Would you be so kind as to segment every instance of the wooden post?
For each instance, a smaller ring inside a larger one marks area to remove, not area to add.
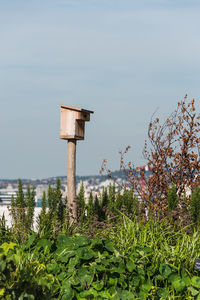
[[[68,207],[69,221],[70,225],[77,221],[77,216],[78,200],[76,196],[76,140],[84,140],[85,128],[85,122],[90,121],[90,114],[94,112],[84,109],[61,104],[60,134],[60,138],[68,141],[67,167],[67,193]]]
[[[69,221],[70,225],[77,220],[77,207],[76,188],[76,140],[74,139],[70,139],[72,140],[68,140],[68,144],[67,163],[67,197],[68,205]]]

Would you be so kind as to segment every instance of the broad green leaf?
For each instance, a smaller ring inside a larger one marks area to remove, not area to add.
[[[108,290],[103,290],[105,291],[100,291],[98,296],[101,297],[103,297],[98,299],[112,299],[110,294]]]
[[[72,286],[76,286],[80,285],[80,281],[77,277],[73,276],[68,280]]]
[[[5,254],[6,256],[9,250],[13,250],[14,248],[18,246],[16,243],[11,242],[9,243],[6,242],[4,243],[0,246],[0,250],[1,248]]]
[[[57,252],[57,250],[54,257],[58,260],[56,261],[62,261],[60,262],[66,263],[68,262],[70,258],[74,257],[76,254],[76,250],[68,250],[68,252],[65,248],[64,250]]]
[[[128,259],[126,263],[126,266],[129,272],[134,272],[132,271],[136,269],[136,267],[135,263],[131,260]]]
[[[84,236],[75,236],[74,238],[74,242],[75,246],[80,247],[86,246],[91,244],[91,241],[88,237]]]
[[[187,287],[190,286],[191,282],[191,279],[190,278],[184,270],[181,271],[182,278],[185,283],[185,284]]]
[[[98,293],[95,289],[91,288],[88,290],[86,290],[80,293],[79,295],[80,297],[84,297],[87,298],[89,296],[94,296],[94,300],[98,295]]]
[[[62,295],[61,299],[64,300],[72,300],[74,296],[74,293],[72,289],[69,285],[65,285],[67,286],[63,286],[62,289]]]
[[[23,299],[30,300],[34,300],[35,299],[34,295],[26,293],[27,292],[23,292],[19,297],[18,300],[25,300]]]
[[[57,276],[58,280],[62,281],[67,277],[67,273],[63,271],[64,272],[62,272],[58,275]]]
[[[79,258],[77,257],[74,257],[70,258],[68,265],[68,269],[70,269],[74,270],[74,269],[79,263]]]
[[[116,292],[115,294],[111,295],[109,299],[116,300],[120,300],[120,298],[117,294]]]
[[[196,300],[200,300],[200,295],[199,293],[196,299]]]
[[[113,253],[114,252],[114,248],[112,243],[108,240],[105,240],[104,243],[105,247],[108,251]]]
[[[126,276],[125,276],[121,274],[120,273],[120,277],[118,279],[118,283],[122,288],[126,289],[127,287]]]
[[[140,289],[146,292],[148,292],[152,289],[153,283],[151,280],[147,280],[146,282],[141,285]]]
[[[167,265],[165,264],[161,264],[159,268],[160,273],[164,278],[168,278],[169,276],[172,272],[171,268]]]
[[[45,249],[46,248],[50,250],[52,243],[50,240],[44,239],[40,239],[37,243],[37,247],[40,249],[41,248]]]
[[[133,284],[131,285],[135,287],[139,286],[140,282],[140,278],[138,276],[134,276],[132,279],[131,283]]]
[[[197,296],[195,295],[199,294],[199,290],[194,289],[193,287],[189,287],[189,289],[191,292],[192,296]]]
[[[184,290],[186,286],[184,281],[181,279],[180,280],[174,281],[173,280],[172,285],[176,291],[176,292],[180,292]]]
[[[39,285],[43,287],[47,287],[50,291],[52,283],[49,281],[47,276],[43,277],[40,277],[37,281],[38,285]]]
[[[108,286],[111,286],[116,287],[118,282],[118,279],[115,277],[116,278],[110,277],[108,279]]]
[[[160,298],[167,299],[169,295],[169,291],[165,288],[159,288],[157,292],[157,293]]]
[[[145,276],[146,275],[144,269],[140,267],[137,267],[138,276],[139,275]]]
[[[0,262],[0,271],[3,272],[5,270],[6,266],[6,261],[4,260]]]
[[[104,286],[104,282],[102,281],[95,281],[97,282],[93,282],[92,285],[93,288],[98,291],[102,290]]]
[[[109,257],[109,261],[115,263],[123,263],[123,261],[121,257],[117,257],[112,255],[112,256]]]
[[[169,280],[172,284],[173,288],[177,291],[175,292],[180,292],[184,290],[186,286],[186,285],[184,281],[181,277],[181,276],[177,274],[173,274],[169,276]]]
[[[79,293],[84,291],[85,290],[85,286],[81,285],[76,285],[78,286],[74,286],[74,288],[78,293],[79,295]]]
[[[157,266],[152,265],[147,268],[147,273],[149,276],[153,276],[155,273],[157,268],[155,267]]]
[[[118,296],[119,296],[121,300],[126,300],[130,299],[133,300],[135,298],[133,294],[129,291],[125,290],[122,290],[118,289]]]
[[[172,284],[174,281],[178,281],[181,280],[180,274],[179,276],[177,273],[174,273],[169,276],[169,280]]]
[[[200,277],[196,276],[193,276],[191,279],[191,283],[194,287],[199,288],[200,288]]]
[[[100,272],[107,271],[107,270],[106,266],[98,264],[97,266],[96,264],[96,270]]]
[[[156,280],[160,280],[161,281],[165,280],[165,277],[159,274],[154,277]]]
[[[79,269],[77,273],[77,275],[80,281],[83,285],[86,284],[88,285],[86,286],[90,285],[93,279],[93,272],[88,268],[83,267]]]
[[[110,263],[111,262],[107,259],[105,258],[104,257],[101,261],[102,264],[106,266],[108,266]]]
[[[121,277],[121,274],[126,273],[125,266],[121,264],[120,263],[118,267],[112,267],[110,270],[111,273],[116,273],[120,274]]]
[[[92,250],[85,247],[84,248],[80,248],[76,250],[78,251],[76,253],[79,258],[85,260],[89,260],[93,258],[94,256],[94,254]]]
[[[73,247],[74,243],[73,244],[73,240],[72,238],[67,236],[63,234],[61,235],[59,235],[57,239],[56,244],[57,248],[61,248],[61,249],[65,248],[69,248]]]
[[[148,296],[148,293],[144,291],[140,291],[139,294],[139,299],[142,300],[146,300]]]
[[[91,243],[91,248],[94,249],[98,249],[98,250],[102,249],[103,245],[103,241],[101,239],[97,238],[96,238],[92,240]]]
[[[25,250],[31,247],[36,239],[38,235],[39,234],[36,233],[32,234],[26,243],[23,247],[24,251]]]
[[[50,263],[52,264],[47,264],[46,269],[47,267],[47,272],[50,273],[56,274],[59,273],[60,269],[59,265],[56,263]]]
[[[3,296],[5,292],[5,289],[3,288],[4,289],[0,289],[0,296]]]

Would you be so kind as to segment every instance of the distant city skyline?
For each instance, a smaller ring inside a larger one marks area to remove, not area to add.
[[[147,134],[147,127],[152,114],[158,107],[157,115],[163,119],[176,108],[177,102],[182,100],[185,94],[188,93],[188,99],[195,98],[198,108],[200,97],[200,40],[199,36],[200,20],[200,2],[196,0],[143,0],[139,1],[129,0],[59,0],[11,1],[1,0],[0,5],[0,36],[1,40],[0,71],[0,178],[43,178],[55,176],[65,176],[67,167],[67,143],[59,138],[60,103],[94,111],[90,122],[86,124],[85,141],[78,142],[77,151],[77,175],[98,175],[103,159],[107,159],[110,170],[119,169],[119,152],[128,145],[132,146],[126,159],[133,161],[136,166],[146,164],[141,155]]]

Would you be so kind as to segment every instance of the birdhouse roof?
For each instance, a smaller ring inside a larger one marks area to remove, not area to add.
[[[94,113],[93,111],[88,110],[80,108],[74,107],[67,105],[61,104],[60,107],[62,108],[69,109],[69,110],[81,112]]]

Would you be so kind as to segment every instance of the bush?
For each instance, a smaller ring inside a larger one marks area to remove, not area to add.
[[[39,238],[37,234],[32,234],[26,244],[21,246],[12,242],[8,243],[3,243],[0,247],[0,269],[1,273],[0,282],[0,291],[1,299],[34,299],[114,299],[118,300],[123,299],[175,299],[193,299],[194,296],[200,297],[200,277],[196,276],[194,271],[189,271],[181,266],[179,262],[165,260],[164,255],[162,260],[158,257],[155,264],[156,254],[154,244],[149,244],[150,238],[145,244],[145,239],[147,232],[140,227],[138,233],[132,234],[132,239],[134,235],[139,243],[134,245],[127,253],[124,250],[123,246],[117,247],[114,243],[107,239],[90,239],[86,236],[78,235],[71,237],[62,234],[55,239],[51,239]],[[163,240],[160,243],[157,239],[157,247],[160,247]],[[166,231],[162,234],[171,234]],[[186,259],[182,256],[182,262]],[[130,231],[126,230],[127,236]],[[162,247],[159,251],[163,251]]]

